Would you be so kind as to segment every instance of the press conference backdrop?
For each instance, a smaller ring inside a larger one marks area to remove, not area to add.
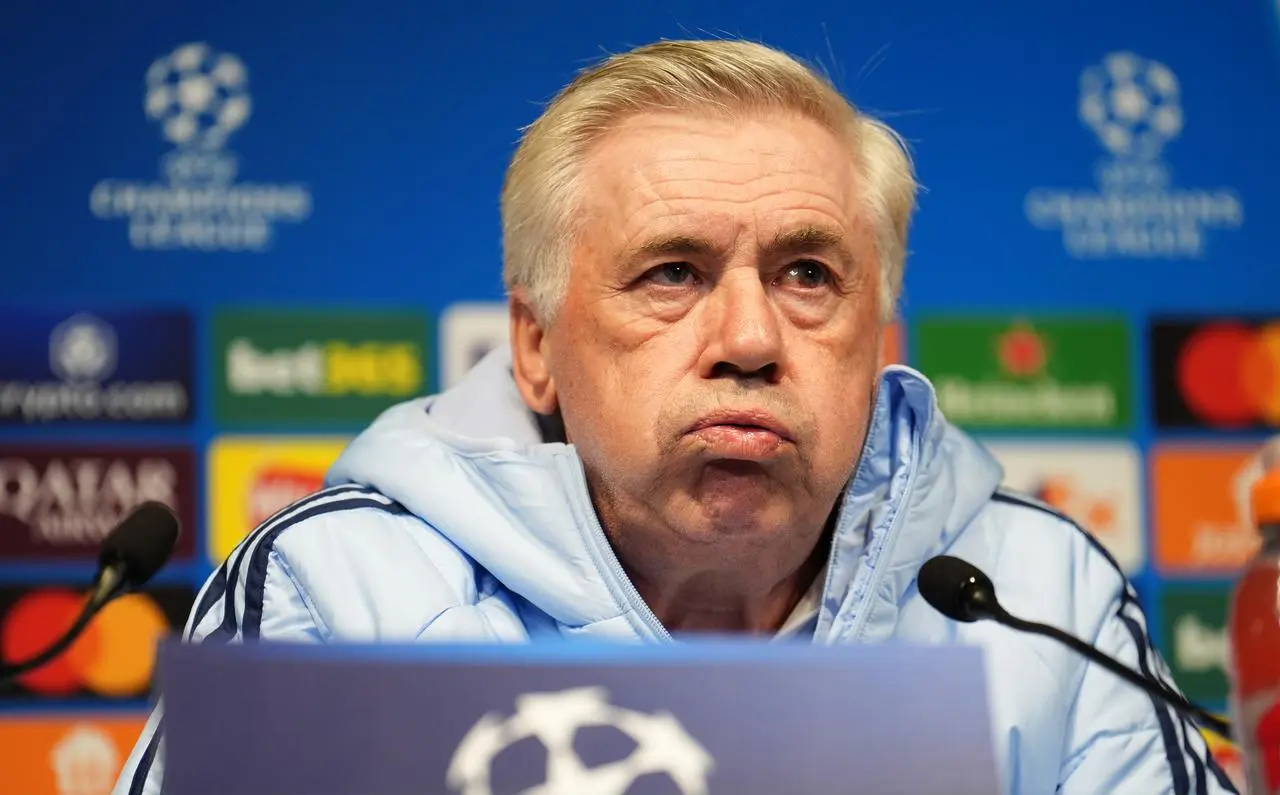
[[[986,440],[1008,468],[1008,482],[1061,508],[1099,536],[1133,577],[1151,617],[1152,633],[1190,697],[1221,708],[1225,691],[1223,621],[1229,577],[1252,548],[1245,498],[1248,453],[1280,422],[1280,202],[1273,188],[1280,169],[1280,14],[1272,0],[1080,0],[1074,3],[795,0],[788,3],[656,0],[648,3],[380,3],[342,9],[296,3],[24,2],[0,10],[3,210],[0,228],[0,644],[7,659],[33,651],[69,621],[102,533],[139,500],[160,499],[177,509],[188,535],[156,587],[115,603],[64,659],[0,694],[0,790],[27,793],[104,792],[145,713],[154,636],[179,629],[201,582],[258,520],[315,487],[344,442],[387,404],[446,387],[504,335],[497,193],[519,129],[577,69],[608,53],[662,37],[741,35],[780,46],[821,66],[860,107],[889,120],[910,141],[924,188],[911,244],[898,355],[933,378],[945,413]]]

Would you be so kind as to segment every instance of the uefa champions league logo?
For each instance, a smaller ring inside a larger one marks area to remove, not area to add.
[[[1132,53],[1123,52],[1110,54],[1098,65],[1086,69],[1081,78],[1079,113],[1081,120],[1096,133],[1101,144],[1116,157],[1152,160],[1159,156],[1165,144],[1180,135],[1183,124],[1177,77],[1163,64],[1142,58]]]
[[[145,112],[148,118],[161,122],[164,137],[179,147],[221,148],[230,134],[243,126],[250,116],[251,100],[248,92],[246,67],[237,56],[227,53],[216,53],[205,43],[186,44],[156,60],[146,74]]]
[[[262,251],[272,247],[276,223],[304,221],[311,214],[312,198],[304,184],[237,183],[238,159],[226,147],[231,136],[245,127],[253,111],[248,68],[238,55],[219,51],[200,41],[181,45],[154,60],[145,73],[145,89],[141,102],[144,118],[157,125],[161,138],[175,148],[161,159],[162,182],[105,179],[93,187],[89,204],[94,215],[103,219],[126,219],[131,247],[144,250]]]
[[[520,795],[625,795],[640,777],[652,774],[663,774],[681,795],[708,795],[707,778],[714,765],[712,758],[670,713],[648,714],[611,705],[606,689],[587,687],[558,692],[525,694],[516,699],[516,712],[507,718],[493,713],[484,715],[464,738],[452,757],[447,774],[447,785],[460,795],[493,795],[491,784],[493,763],[502,751],[529,738],[538,741],[546,752],[545,770],[538,771]],[[581,728],[610,726],[634,741],[634,748],[623,759],[594,766],[584,763],[575,747],[575,738]]]
[[[1079,122],[1092,133],[1107,155],[1094,165],[1095,188],[1032,188],[1023,205],[1028,219],[1036,228],[1060,231],[1067,254],[1077,259],[1199,259],[1205,256],[1209,230],[1239,228],[1243,222],[1243,204],[1234,189],[1223,187],[1205,190],[1175,186],[1171,167],[1163,159],[1166,149],[1185,132],[1184,95],[1175,72],[1165,63],[1127,51],[1107,53],[1098,63],[1086,67],[1080,74],[1076,107]]]

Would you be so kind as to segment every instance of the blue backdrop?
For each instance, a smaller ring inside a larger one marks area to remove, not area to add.
[[[0,130],[0,182],[5,189],[0,227],[4,303],[57,313],[149,307],[186,309],[195,319],[193,422],[188,426],[18,423],[0,428],[4,444],[178,442],[203,452],[227,426],[212,415],[212,317],[224,306],[412,308],[437,318],[454,303],[501,299],[498,190],[519,130],[576,71],[602,55],[662,37],[741,36],[767,41],[821,65],[857,105],[890,121],[910,142],[924,189],[912,236],[903,307],[907,320],[942,312],[1117,314],[1130,323],[1134,423],[1115,432],[1146,455],[1155,439],[1237,440],[1242,432],[1207,428],[1156,433],[1151,402],[1146,325],[1156,315],[1280,316],[1279,224],[1280,18],[1275,0],[1079,0],[1073,3],[794,0],[788,3],[653,0],[645,3],[368,3],[344,8],[306,3],[45,3],[17,0],[0,11],[0,87],[6,122]],[[93,565],[0,560],[0,580],[34,584],[87,576]],[[1158,567],[1139,565],[1134,572],[1159,637]],[[216,562],[205,557],[173,567],[165,576],[197,585]],[[46,330],[30,330],[36,353],[14,354],[13,362],[43,355]],[[425,389],[442,383],[432,342]],[[179,89],[177,80],[195,73],[208,78],[200,89]],[[350,433],[356,425],[326,424],[315,431]],[[1260,439],[1264,422],[1243,437]]]

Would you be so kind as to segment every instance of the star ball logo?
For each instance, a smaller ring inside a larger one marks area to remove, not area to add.
[[[1243,224],[1243,203],[1234,189],[1225,186],[1208,189],[1183,188],[1175,185],[1171,166],[1163,158],[1166,148],[1181,136],[1186,126],[1181,85],[1175,73],[1164,63],[1126,51],[1108,53],[1099,63],[1086,68],[1080,76],[1077,112],[1080,123],[1092,132],[1107,155],[1095,165],[1095,188],[1042,187],[1030,190],[1023,205],[1030,224],[1040,229],[1060,231],[1067,254],[1076,259],[1200,259],[1206,254],[1208,230],[1237,229]]]
[[[1210,427],[1219,429],[1258,430],[1280,427],[1280,318],[1239,319],[1235,318],[1191,319],[1155,319],[1150,330],[1155,418],[1158,426],[1171,428]]]
[[[446,776],[449,787],[462,795],[493,795],[494,763],[503,751],[533,739],[546,753],[538,770],[528,770],[528,783],[541,782],[519,791],[556,795],[626,795],[638,781],[655,774],[665,778],[663,791],[692,795],[708,795],[708,777],[716,764],[706,750],[669,711],[652,714],[610,704],[608,691],[601,687],[582,687],[552,693],[528,693],[517,697],[515,714],[505,717],[496,713],[485,714],[469,731],[453,754]],[[594,765],[584,759],[584,751],[591,746],[579,736],[593,727],[611,727],[631,739],[631,751],[620,759]]]
[[[247,67],[237,55],[217,51],[204,42],[186,43],[154,61],[145,74],[144,116],[158,126],[162,137],[176,148],[161,159],[161,182],[149,182],[126,179],[105,179],[96,184],[89,195],[92,214],[103,220],[125,219],[127,223],[130,246],[139,250],[262,251],[272,247],[277,222],[298,223],[310,217],[313,198],[305,185],[238,182],[238,158],[225,147],[231,135],[246,125],[253,111]]]

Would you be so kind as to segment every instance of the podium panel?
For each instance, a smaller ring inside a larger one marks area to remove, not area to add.
[[[981,653],[977,648],[886,646],[839,647],[731,642],[699,642],[651,646],[575,644],[505,646],[165,645],[160,653],[166,795],[784,795],[993,795],[998,792]]]

